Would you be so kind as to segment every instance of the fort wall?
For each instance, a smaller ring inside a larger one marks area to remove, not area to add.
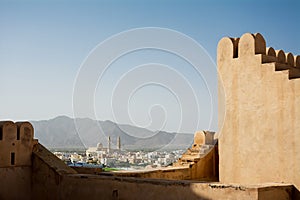
[[[31,185],[32,177],[31,164],[32,166],[31,158],[33,145],[36,144],[37,141],[33,139],[33,128],[31,124],[27,122],[20,122],[16,123],[9,121],[0,122],[0,181],[0,199],[18,199],[20,196],[23,199],[31,199]]]
[[[192,181],[145,179],[125,177],[108,177],[93,175],[68,175],[63,178],[61,184],[60,199],[83,199],[89,197],[89,199],[141,199],[150,200],[155,199],[159,200],[172,199],[180,199],[197,200],[201,199],[205,200],[212,199],[220,199],[235,200],[239,199],[248,200],[261,199],[265,200],[282,199],[291,199],[291,193],[293,193],[293,186],[289,185],[267,186],[247,186],[212,183],[207,183]]]
[[[134,177],[115,176],[108,173],[104,175],[78,174],[68,167],[62,165],[63,162],[52,157],[51,152],[49,152],[42,146],[38,144],[33,153],[33,184],[32,189],[33,199],[55,199],[59,200],[68,199],[84,199],[88,197],[90,199],[140,199],[141,197],[146,200],[149,199],[187,199],[191,200],[195,199],[223,199],[234,200],[238,199],[251,200],[255,199],[263,200],[284,199],[291,199],[295,189],[292,185],[287,184],[257,185],[248,186],[216,183],[208,183],[192,180],[171,180],[141,177]]]
[[[216,145],[212,132],[196,132],[193,146],[187,150],[173,168],[169,168],[135,173],[101,173],[93,175],[91,170],[75,170],[68,166],[34,139],[33,127],[27,122],[14,123],[10,121],[0,122],[0,199],[138,199],[212,199],[257,199],[261,200],[286,199],[300,199],[300,136],[300,57],[284,51],[266,47],[265,39],[259,34],[251,34],[247,33],[240,38],[224,38],[219,42],[218,49],[219,90],[219,139]],[[205,182],[211,181],[219,176],[221,183]],[[210,152],[204,152],[211,148]]]
[[[68,166],[43,146],[40,144],[36,144],[33,150],[32,163],[33,163],[32,170],[32,195],[33,199],[60,199],[61,183],[64,175],[70,174],[74,174],[78,173],[75,170]]]
[[[229,183],[252,184],[269,182],[288,183],[294,184],[299,191],[300,187],[300,101],[300,56],[295,56],[291,53],[286,53],[282,50],[275,50],[272,48],[266,48],[266,43],[262,35],[246,33],[240,38],[225,38],[221,39],[218,45],[217,59],[219,75],[219,129],[220,181]]]
[[[176,163],[173,163],[173,166],[168,167],[164,167],[157,169],[144,170],[136,171],[119,171],[109,173],[114,176],[127,177],[149,178],[154,179],[182,180],[190,180],[213,181],[218,181],[218,145],[214,141],[213,137],[214,133],[206,131],[196,131],[194,139],[194,143],[191,148],[188,148],[186,152],[182,156]],[[104,174],[109,174],[105,172]]]

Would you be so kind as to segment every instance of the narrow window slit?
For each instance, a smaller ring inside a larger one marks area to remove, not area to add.
[[[11,165],[15,165],[15,153],[13,152],[11,152]]]
[[[1,126],[0,128],[0,140],[4,139],[3,138],[3,130]]]
[[[17,132],[17,140],[20,140],[20,129],[18,127]]]

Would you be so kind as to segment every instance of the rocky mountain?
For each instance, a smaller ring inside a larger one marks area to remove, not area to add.
[[[110,136],[112,148],[116,148],[117,139],[120,135],[122,149],[137,149],[156,150],[164,148],[165,149],[185,149],[191,145],[193,141],[193,134],[175,133],[171,133],[163,131],[154,132],[147,129],[142,128],[129,125],[118,124],[111,121],[98,121],[86,118],[78,118],[74,119],[64,116],[60,116],[53,119],[37,121],[31,121],[35,130],[35,136],[39,141],[42,144],[48,148],[80,149],[90,147],[95,147],[98,143],[102,143],[104,147],[107,147],[108,136]]]

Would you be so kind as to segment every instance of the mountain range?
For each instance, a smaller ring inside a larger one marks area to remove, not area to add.
[[[125,150],[138,150],[142,149],[147,150],[170,149],[185,149],[191,145],[193,141],[193,134],[185,133],[173,133],[162,131],[151,131],[147,129],[133,126],[130,125],[118,124],[108,120],[106,121],[99,121],[86,118],[79,118],[73,119],[66,116],[59,116],[53,119],[36,121],[31,121],[35,130],[35,136],[39,141],[42,144],[48,148],[55,149],[82,149],[90,147],[96,147],[98,143],[102,143],[104,147],[108,147],[108,135],[111,139],[111,148],[116,148],[117,138],[120,137],[121,143],[121,148]]]

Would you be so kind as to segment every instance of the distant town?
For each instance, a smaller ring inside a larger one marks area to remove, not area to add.
[[[185,150],[177,149],[179,150],[159,150],[155,151],[135,150],[123,150],[121,146],[121,142],[120,137],[118,137],[116,149],[111,148],[111,140],[108,136],[108,142],[107,147],[104,147],[102,143],[98,143],[96,147],[90,147],[85,151],[52,151],[55,155],[66,163],[70,166],[99,168],[103,168],[113,170],[127,170],[148,169],[167,166],[171,165],[181,157]]]

